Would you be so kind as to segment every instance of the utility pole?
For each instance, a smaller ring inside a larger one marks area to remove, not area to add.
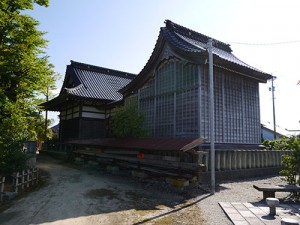
[[[272,85],[270,89],[269,87],[269,90],[272,91],[272,97],[273,113],[273,121],[274,129],[273,127],[274,135],[274,141],[277,137],[276,132],[276,124],[275,109],[275,100],[274,93],[275,89],[274,85],[274,81],[277,77],[276,76],[272,76],[271,85]]]
[[[48,121],[48,111],[46,108],[45,115],[45,142],[47,138]],[[49,92],[49,87],[47,87],[46,92],[46,102],[48,102],[48,100],[49,96],[48,98]]]
[[[212,43],[212,39],[209,39],[207,44],[208,48],[209,58],[209,78],[210,102],[210,160],[211,180],[211,194],[215,194],[215,140],[214,121],[214,88],[213,77],[214,79],[213,72],[213,62]]]

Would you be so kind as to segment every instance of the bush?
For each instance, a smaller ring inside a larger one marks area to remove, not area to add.
[[[16,145],[6,146],[1,145],[0,162],[0,176],[6,176],[10,175],[14,172],[23,170],[27,168],[27,161],[28,157],[27,154],[23,152],[19,145],[15,144]]]
[[[283,164],[285,168],[279,173],[284,176],[289,184],[296,185],[296,184],[300,185],[300,178],[299,180],[300,172],[300,138],[294,137],[285,138],[287,137],[281,139],[272,141],[267,140],[263,142],[267,149],[272,150],[290,150],[292,151],[291,155],[283,155],[282,160],[283,160]]]
[[[292,136],[293,137],[282,137],[281,139],[277,139],[272,141],[268,140],[263,141],[263,145],[269,150],[294,150],[300,143],[300,139],[296,137]]]
[[[299,180],[300,174],[300,148],[296,148],[298,149],[293,150],[291,155],[284,155],[283,158],[283,163],[285,167],[286,168],[281,171],[280,170],[280,174],[286,177],[286,181],[287,180],[289,184],[298,185],[300,185],[300,178]]]
[[[137,107],[137,103],[134,101],[130,101],[132,102],[127,102],[124,106],[115,108],[112,113],[112,131],[114,136],[118,138],[137,138],[144,137],[148,134],[146,130],[143,126],[144,122],[144,117],[142,113],[138,111]]]

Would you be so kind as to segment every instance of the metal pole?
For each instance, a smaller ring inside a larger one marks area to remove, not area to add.
[[[211,180],[211,194],[214,194],[215,192],[215,140],[214,121],[214,96],[213,69],[213,62],[212,43],[212,39],[209,39],[208,42],[209,63],[209,70],[210,84],[209,88],[210,92],[210,158]]]
[[[48,111],[46,108],[45,115],[45,142],[47,138],[48,121]],[[48,96],[49,92],[49,88],[47,86],[46,95],[46,102],[48,102],[48,98],[50,98]]]
[[[274,132],[274,141],[277,137],[276,136],[276,124],[275,109],[275,101],[274,92],[275,90],[273,81],[277,78],[274,76],[272,76],[272,95],[273,111],[273,120],[274,130],[273,128]]]

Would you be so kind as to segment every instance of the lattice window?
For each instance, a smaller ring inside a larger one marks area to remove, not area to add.
[[[204,66],[199,66],[200,71],[198,71],[198,66],[189,63],[185,64],[179,61],[171,60],[162,64],[156,72],[155,77],[147,82],[139,91],[139,107],[145,114],[145,125],[149,130],[151,136],[205,137],[209,139],[210,135],[209,91],[209,81],[208,68]],[[260,143],[260,138],[259,103],[258,86],[258,82],[233,73],[228,71],[216,68],[214,72],[215,131],[215,141],[221,143]]]
[[[171,60],[166,62],[159,67],[153,80],[147,82],[140,90],[140,108],[145,114],[146,119],[145,126],[149,129],[152,136],[183,136],[181,137],[195,136],[199,136],[198,127],[198,109],[197,96],[198,92],[197,87],[197,66],[190,64],[185,65],[175,60]]]

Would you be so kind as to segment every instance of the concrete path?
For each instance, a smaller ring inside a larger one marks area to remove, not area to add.
[[[265,225],[263,224],[272,225],[281,224],[281,218],[291,218],[297,220],[300,224],[300,204],[280,204],[276,209],[276,216],[274,217],[269,216],[269,207],[265,203],[259,202],[252,203],[228,202],[219,202],[219,204],[234,225]]]

